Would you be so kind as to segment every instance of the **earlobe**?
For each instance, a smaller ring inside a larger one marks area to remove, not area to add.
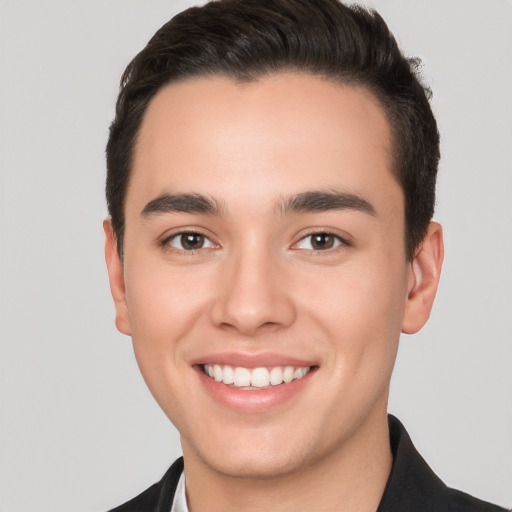
[[[444,250],[442,228],[438,223],[432,222],[429,226],[427,233],[424,239],[411,263],[410,272],[410,281],[402,325],[402,332],[408,334],[414,334],[424,326],[429,317],[437,290],[444,254]]]
[[[117,329],[122,333],[126,335],[131,335],[131,330],[127,305],[126,298],[124,278],[123,267],[117,246],[117,239],[111,224],[111,220],[108,218],[103,221],[103,227],[105,235],[105,256],[109,278],[111,292],[114,302],[116,315],[115,322]]]

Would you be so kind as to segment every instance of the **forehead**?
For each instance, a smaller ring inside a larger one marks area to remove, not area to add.
[[[273,202],[280,196],[315,189],[340,189],[359,194],[384,197],[391,192],[401,195],[401,190],[391,174],[391,135],[384,111],[372,94],[363,88],[338,84],[309,75],[294,73],[283,73],[260,78],[255,82],[242,83],[223,77],[201,77],[169,84],[157,93],[148,106],[138,135],[127,201],[128,207],[133,200],[151,199],[163,193],[198,193],[219,196],[228,204],[244,206],[253,201],[259,205]]]

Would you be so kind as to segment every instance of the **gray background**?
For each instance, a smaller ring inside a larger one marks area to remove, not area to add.
[[[126,64],[165,20],[193,2],[153,0],[28,1],[0,0],[0,440],[0,511],[99,511],[121,503],[158,479],[180,450],[177,434],[149,395],[134,361],[130,340],[116,332],[103,257],[102,220],[106,213],[103,197],[104,148],[120,75]],[[446,258],[439,294],[431,321],[419,335],[403,338],[392,387],[391,410],[404,421],[417,445],[434,469],[449,484],[512,507],[512,182],[512,3],[508,0],[373,0],[407,52],[424,58],[424,73],[434,90],[434,104],[443,138],[437,218],[445,226]]]

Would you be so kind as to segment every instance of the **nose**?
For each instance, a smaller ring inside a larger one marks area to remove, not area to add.
[[[240,334],[247,336],[253,336],[264,331],[271,331],[290,326],[294,322],[296,315],[295,307],[289,292],[291,283],[276,260],[266,251],[247,251],[229,258],[223,264],[222,278],[216,298],[211,310],[212,320],[215,325],[224,329],[236,330]]]

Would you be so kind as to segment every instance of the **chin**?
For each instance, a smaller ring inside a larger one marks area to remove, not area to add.
[[[299,467],[303,467],[303,465],[308,458],[307,454],[308,450],[300,440],[290,440],[284,441],[281,435],[273,437],[260,431],[258,435],[238,437],[237,439],[227,436],[217,441],[211,438],[201,446],[191,446],[181,440],[185,456],[193,450],[194,457],[199,459],[205,466],[218,473],[233,477],[261,479],[277,477],[292,473]]]
[[[266,454],[260,452],[257,457],[251,450],[251,454],[230,452],[228,457],[215,457],[203,458],[203,462],[213,470],[224,475],[239,478],[258,479],[277,478],[294,472],[297,468],[302,466],[299,459],[302,457],[292,457],[281,454],[272,453]]]

